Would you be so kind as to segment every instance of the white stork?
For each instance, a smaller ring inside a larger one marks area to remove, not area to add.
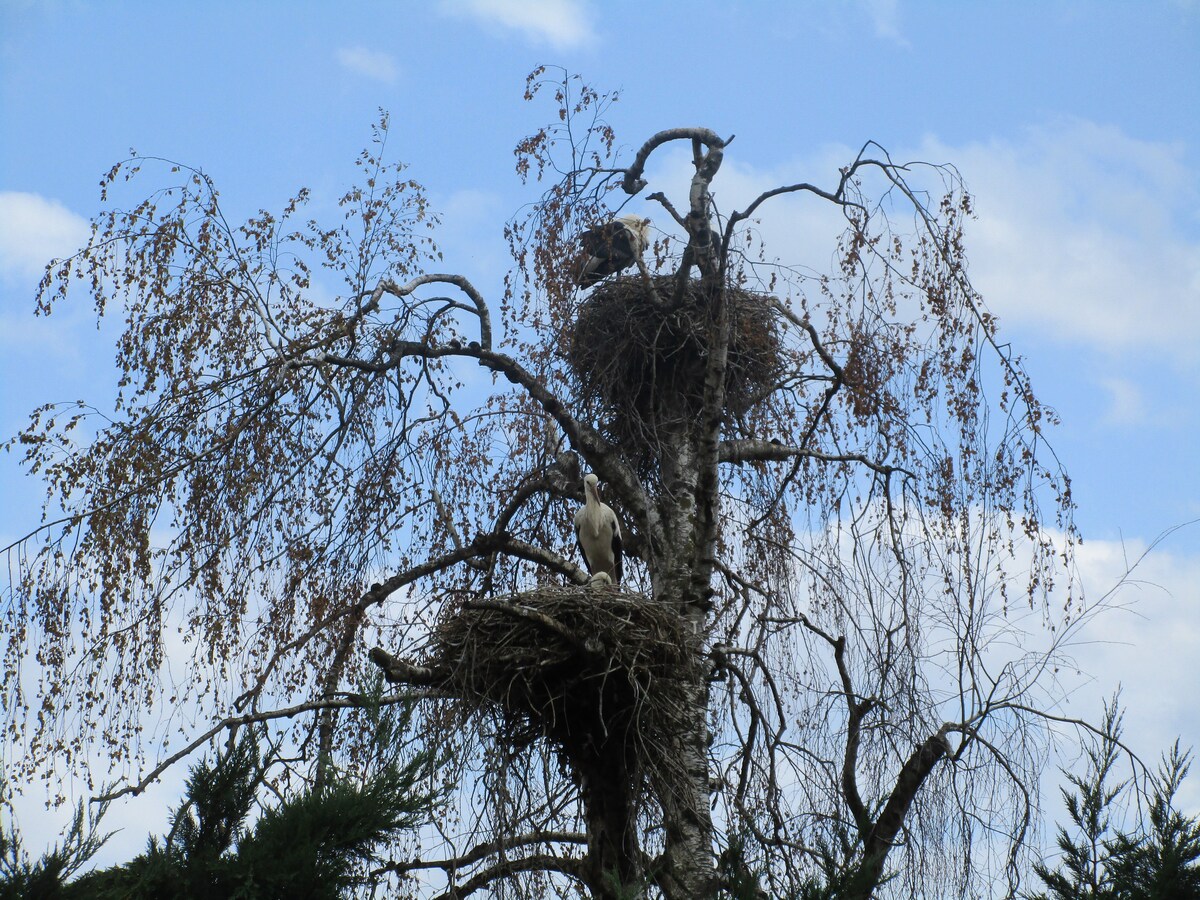
[[[598,488],[599,478],[594,474],[588,474],[584,480],[585,505],[577,511],[574,521],[577,541],[593,583],[620,583],[622,576],[622,539],[620,526],[614,511],[600,500]]]
[[[577,281],[580,286],[590,287],[609,275],[621,271],[638,262],[649,243],[649,230],[650,220],[634,215],[624,215],[605,224],[594,227],[582,233],[580,240],[585,251],[589,254],[581,269]]]

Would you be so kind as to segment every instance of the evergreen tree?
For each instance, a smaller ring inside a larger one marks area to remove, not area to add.
[[[85,865],[112,834],[99,834],[98,824],[108,804],[99,804],[94,812],[86,814],[82,801],[77,807],[70,827],[61,846],[56,846],[34,863],[29,860],[15,825],[0,822],[0,900],[58,900],[65,897],[64,886],[68,879]]]
[[[1200,900],[1200,819],[1187,817],[1174,807],[1175,796],[1189,768],[1189,753],[1182,751],[1177,740],[1170,752],[1163,759],[1149,808],[1149,828],[1138,837],[1120,833],[1109,845],[1109,867],[1117,900]]]
[[[1050,891],[1035,895],[1036,900],[1107,900],[1113,896],[1107,873],[1108,852],[1104,841],[1110,833],[1112,805],[1122,792],[1127,783],[1111,786],[1111,776],[1120,752],[1119,743],[1122,726],[1122,717],[1115,698],[1111,704],[1106,705],[1102,739],[1087,750],[1088,766],[1082,777],[1064,769],[1064,775],[1077,792],[1062,787],[1061,792],[1073,829],[1058,827],[1057,845],[1063,853],[1059,868],[1052,870],[1043,863],[1035,863],[1035,872]]]
[[[1113,817],[1132,782],[1112,783],[1112,774],[1121,749],[1122,716],[1115,698],[1105,709],[1103,738],[1087,750],[1088,764],[1084,775],[1064,774],[1077,791],[1061,791],[1072,828],[1059,827],[1057,844],[1063,856],[1054,870],[1041,861],[1033,869],[1048,890],[1027,896],[1032,900],[1200,900],[1200,819],[1185,816],[1175,808],[1175,797],[1189,767],[1189,754],[1181,750],[1178,740],[1166,756],[1151,788],[1148,807],[1149,823],[1138,821],[1131,832],[1115,826]]]
[[[363,880],[363,865],[374,860],[377,849],[394,836],[421,823],[438,800],[438,793],[421,786],[427,784],[435,761],[429,750],[407,753],[408,710],[367,709],[375,730],[377,751],[372,769],[359,779],[333,774],[322,784],[265,810],[251,827],[247,825],[266,772],[255,732],[248,730],[212,761],[203,760],[191,768],[184,801],[172,813],[166,838],[151,837],[145,852],[128,863],[68,880],[99,848],[105,838],[95,838],[95,820],[84,830],[81,809],[67,842],[31,865],[21,852],[19,836],[0,832],[0,899],[9,900],[271,900],[285,896],[332,900],[349,896]]]

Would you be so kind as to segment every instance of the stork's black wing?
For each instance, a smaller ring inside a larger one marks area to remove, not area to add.
[[[622,580],[623,570],[622,547],[622,541],[618,525],[614,520],[613,526],[612,547],[614,563],[613,568],[613,580],[615,584],[620,584]]]
[[[623,221],[614,221],[589,229],[580,235],[580,242],[588,257],[576,279],[581,286],[589,287],[609,275],[619,272],[635,263],[640,254],[635,248],[636,236]]]
[[[579,537],[580,533],[580,529],[577,524],[575,527],[575,533],[577,546],[586,568],[589,574],[593,574],[593,569],[582,542]]]
[[[580,241],[584,249],[593,256],[609,256],[618,233],[625,232],[624,226],[616,222],[608,222],[608,223],[590,228],[581,234]]]
[[[633,245],[633,236],[624,223],[614,221],[585,231],[581,236],[580,241],[587,253],[601,261],[595,271],[610,274],[619,271],[633,263],[636,256]]]

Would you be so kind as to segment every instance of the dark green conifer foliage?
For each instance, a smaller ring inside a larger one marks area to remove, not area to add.
[[[1106,864],[1108,856],[1104,841],[1111,836],[1111,807],[1127,784],[1111,785],[1112,774],[1120,753],[1119,743],[1122,727],[1122,718],[1115,699],[1105,707],[1103,738],[1087,751],[1088,763],[1083,776],[1065,770],[1065,777],[1075,789],[1062,788],[1061,793],[1073,828],[1069,830],[1060,824],[1056,843],[1062,854],[1058,868],[1051,870],[1044,862],[1035,864],[1035,872],[1050,891],[1033,896],[1038,900],[1099,900],[1113,897]]]
[[[322,785],[267,809],[248,827],[266,770],[258,749],[258,735],[249,730],[211,762],[203,760],[191,768],[185,799],[171,815],[171,827],[165,839],[150,838],[146,851],[127,864],[86,874],[72,881],[67,880],[99,847],[103,840],[84,836],[81,813],[76,816],[78,834],[34,864],[24,861],[18,837],[0,832],[0,900],[275,900],[286,897],[332,900],[349,896],[362,881],[364,865],[374,860],[377,849],[401,832],[419,825],[438,801],[438,792],[426,789],[435,760],[428,751],[407,752],[408,710],[374,708],[367,711],[376,735],[375,755],[364,777],[332,776]]]
[[[85,805],[81,802],[76,808],[71,825],[62,843],[44,854],[37,862],[31,862],[25,852],[17,828],[0,823],[0,900],[58,900],[67,896],[64,885],[101,847],[111,835],[99,833],[98,824],[108,804],[101,804],[89,815],[85,815]]]
[[[1194,817],[1186,817],[1174,807],[1175,796],[1189,769],[1189,754],[1176,742],[1168,754],[1164,756],[1149,809],[1149,829],[1139,837],[1120,833],[1109,845],[1110,859],[1108,864],[1114,887],[1114,896],[1120,900],[1200,900],[1200,822]]]
[[[1044,862],[1035,864],[1035,873],[1048,890],[1026,896],[1031,900],[1200,900],[1200,819],[1185,816],[1175,806],[1175,797],[1189,767],[1189,756],[1176,741],[1151,784],[1148,809],[1149,823],[1138,821],[1131,832],[1114,824],[1113,815],[1125,805],[1120,802],[1131,782],[1112,783],[1112,775],[1121,751],[1122,716],[1116,698],[1105,708],[1104,737],[1087,751],[1088,765],[1083,776],[1065,773],[1075,791],[1062,790],[1071,828],[1059,827],[1057,844],[1062,854],[1057,867],[1052,869]]]

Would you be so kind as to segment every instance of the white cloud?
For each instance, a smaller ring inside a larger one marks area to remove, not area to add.
[[[446,13],[462,18],[468,18],[490,27],[499,26],[502,30],[517,31],[533,43],[547,43],[556,49],[563,50],[583,45],[593,38],[591,16],[583,0],[442,0],[441,9]]]
[[[926,159],[955,162],[977,199],[978,220],[968,227],[972,279],[1002,320],[1030,325],[1058,335],[1066,343],[1084,342],[1109,349],[1132,348],[1162,351],[1191,362],[1200,354],[1200,239],[1193,220],[1200,176],[1185,166],[1182,146],[1137,140],[1116,128],[1075,120],[1030,129],[1020,138],[954,147],[929,138],[918,152]]]
[[[1149,549],[1146,541],[1087,540],[1078,550],[1078,567],[1086,592],[1096,598],[1122,581],[1122,576],[1140,556],[1140,562],[1111,599],[1111,607],[1088,622],[1076,637],[1072,654],[1081,673],[1069,713],[1096,722],[1102,702],[1121,686],[1121,700],[1125,710],[1125,738],[1153,769],[1160,755],[1179,736],[1184,746],[1200,748],[1200,714],[1195,703],[1195,687],[1200,681],[1200,558],[1170,549],[1179,539],[1168,538],[1162,545]],[[1193,776],[1186,783],[1181,799],[1185,808],[1200,809],[1200,779]],[[1194,547],[1196,523],[1177,536]]]
[[[338,48],[336,56],[340,65],[353,72],[388,84],[394,84],[398,77],[399,71],[393,57],[385,52],[375,51],[359,46]]]
[[[966,226],[971,278],[1007,332],[1017,325],[1069,346],[1085,345],[1106,351],[1134,350],[1189,364],[1200,362],[1200,222],[1195,215],[1200,194],[1200,172],[1188,167],[1182,145],[1138,140],[1111,126],[1071,119],[1028,129],[1014,137],[955,146],[930,136],[914,148],[891,147],[893,160],[919,159],[956,165],[975,197],[978,218]],[[794,194],[769,200],[756,216],[770,255],[830,272],[830,242],[842,229],[834,208],[808,195]],[[805,180],[832,190],[840,167],[854,158],[855,148],[829,145],[770,169],[754,168],[728,158],[712,188],[723,213],[743,207],[763,190]],[[671,163],[668,195],[684,197],[688,166],[682,156]]]
[[[101,345],[111,347],[121,319],[112,317],[98,328],[96,314],[89,302],[57,303],[52,317],[34,316],[36,288],[49,261],[70,256],[87,243],[91,225],[57,201],[32,193],[0,191],[0,329],[0,353],[4,354],[12,413],[19,418],[0,420],[0,434],[24,426],[26,412],[38,402],[72,399],[116,380],[116,373],[108,367],[96,368],[91,353],[99,340],[108,341]],[[37,384],[38,396],[30,397],[26,386]],[[75,299],[85,301],[86,288]]]
[[[86,241],[89,230],[87,221],[69,210],[59,202],[31,193],[8,191],[0,191],[0,276],[22,279],[38,279],[51,258],[67,256],[77,250]]]

